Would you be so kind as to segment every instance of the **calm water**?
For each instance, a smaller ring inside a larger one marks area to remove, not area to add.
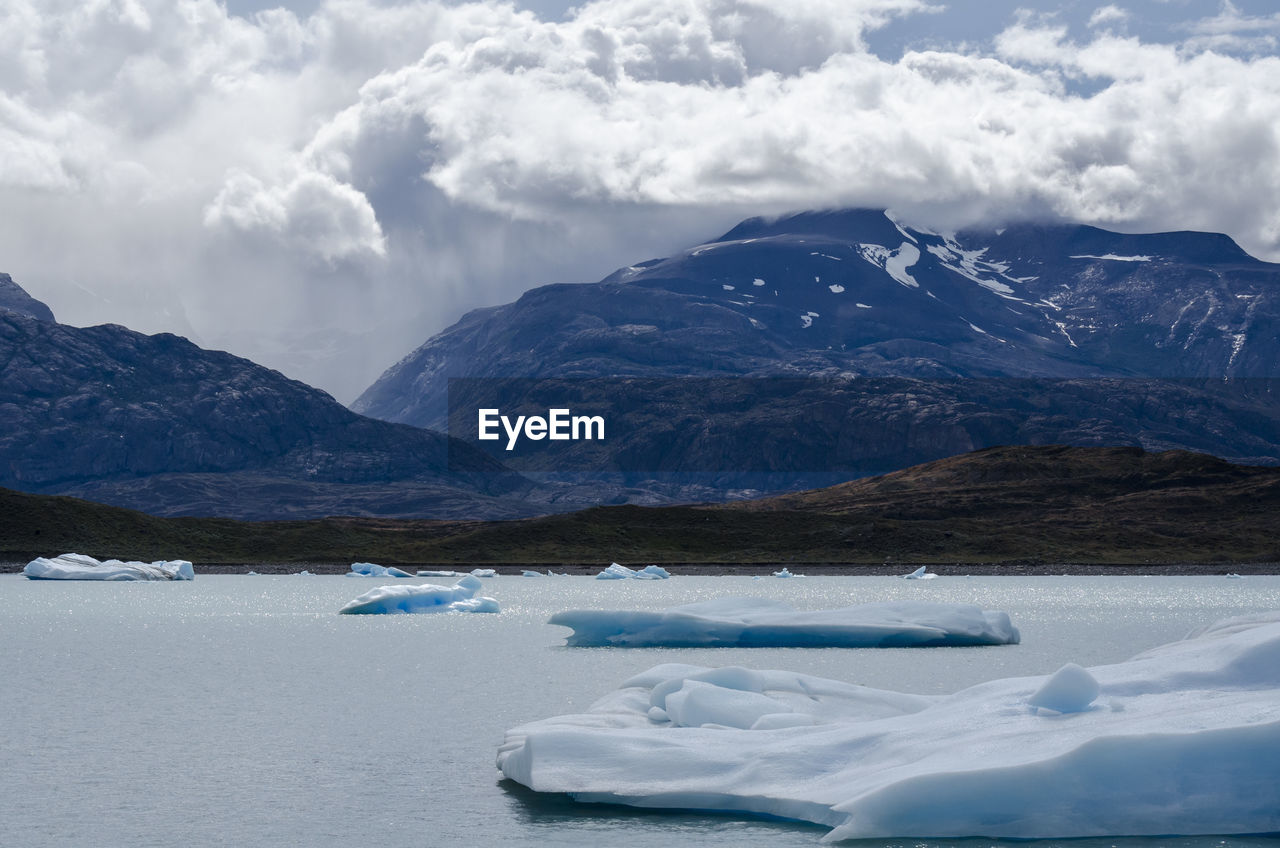
[[[1051,672],[1068,660],[1087,665],[1118,661],[1222,617],[1280,607],[1280,577],[943,578],[925,582],[873,577],[813,577],[791,580],[685,576],[657,582],[502,577],[486,581],[486,592],[503,602],[499,615],[337,616],[339,606],[382,581],[334,577],[200,575],[192,584],[37,582],[0,574],[0,781],[0,842],[6,846],[333,845],[426,846],[499,845],[563,846],[815,846],[826,828],[725,816],[639,812],[541,797],[502,782],[492,762],[505,729],[530,720],[582,709],[626,678],[659,662],[786,668],[896,690],[943,694],[990,678]],[[1010,612],[1024,637],[1020,646],[965,649],[566,649],[565,629],[544,624],[552,612],[574,608],[651,609],[730,595],[770,596],[810,609],[901,598],[973,603]],[[1073,848],[1100,846],[1280,846],[1280,839],[1073,840]]]

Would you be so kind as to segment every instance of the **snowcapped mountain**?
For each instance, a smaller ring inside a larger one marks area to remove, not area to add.
[[[541,286],[508,305],[473,311],[391,368],[352,405],[359,413],[420,426],[445,427],[449,377],[790,376],[889,378],[872,403],[880,428],[914,428],[918,449],[890,448],[876,471],[1002,442],[1125,443],[1154,448],[1183,447],[1261,461],[1280,461],[1271,394],[1254,386],[1244,399],[1215,387],[1171,385],[1157,381],[1280,377],[1280,265],[1258,261],[1224,235],[1191,232],[1130,235],[1081,226],[1023,224],[986,232],[936,233],[908,226],[881,210],[845,210],[746,220],[722,236],[673,256],[623,268],[595,284]],[[1009,412],[1039,390],[1004,380],[1032,380],[1044,393],[1039,409]],[[837,403],[866,414],[868,396],[844,391]],[[864,440],[869,419],[851,433]]]

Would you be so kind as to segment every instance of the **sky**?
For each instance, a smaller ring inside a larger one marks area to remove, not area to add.
[[[626,0],[444,3],[385,0],[175,0],[0,0],[0,267],[69,324],[119,323],[144,332],[170,332],[253,359],[351,401],[387,367],[471,309],[511,301],[536,284],[598,280],[614,269],[712,239],[746,216],[841,206],[887,207],[909,223],[941,230],[1021,220],[1081,222],[1125,231],[1192,229],[1226,232],[1256,256],[1280,262],[1280,12],[1263,0],[1147,0],[1035,3],[1006,0]]]

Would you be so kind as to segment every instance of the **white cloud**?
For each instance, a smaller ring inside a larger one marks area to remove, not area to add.
[[[1130,12],[1112,3],[1098,8],[1092,13],[1088,21],[1088,26],[1091,28],[1126,22],[1131,16]]]
[[[1186,27],[1194,35],[1185,43],[1193,49],[1246,54],[1274,53],[1280,37],[1280,12],[1262,16],[1245,15],[1229,0],[1224,0],[1218,15],[1196,21]]]
[[[385,239],[369,201],[362,193],[328,175],[315,172],[302,173],[287,183],[267,187],[251,175],[238,172],[231,175],[219,194],[205,211],[205,224],[212,226],[223,225],[248,233],[268,233],[285,244],[299,248],[303,254],[316,256],[327,262],[367,254],[380,257],[386,254]]]
[[[1230,4],[1170,45],[1121,36],[1126,10],[1105,4],[1091,15],[1089,40],[1077,43],[1054,17],[1025,13],[980,48],[909,50],[892,62],[867,51],[866,34],[896,18],[937,10],[925,0],[598,0],[553,23],[495,1],[463,4],[330,0],[310,17],[274,9],[245,21],[210,0],[8,1],[0,13],[0,265],[71,321],[115,320],[148,330],[187,329],[202,339],[282,365],[349,398],[390,362],[470,307],[507,300],[539,282],[595,279],[617,266],[711,236],[746,215],[842,204],[890,206],[922,223],[945,226],[1028,215],[1133,229],[1199,228],[1227,231],[1260,256],[1280,258],[1280,62],[1266,42],[1280,31],[1280,17],[1243,16]],[[281,350],[281,338],[345,341],[312,366]]]

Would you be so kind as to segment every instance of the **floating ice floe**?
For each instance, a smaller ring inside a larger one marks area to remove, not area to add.
[[[24,567],[23,574],[30,579],[129,581],[190,580],[195,577],[192,563],[184,560],[156,561],[151,563],[123,562],[115,559],[100,561],[90,556],[68,553],[52,558],[41,557],[31,561]]]
[[[921,566],[909,574],[903,575],[904,579],[916,579],[921,580],[934,579],[939,576],[935,573],[928,572],[926,566]]]
[[[669,572],[660,566],[651,565],[639,570],[634,570],[617,563],[613,563],[597,575],[595,579],[637,579],[646,580],[667,579],[671,576]]]
[[[791,572],[784,566],[779,572],[773,572],[772,576],[776,578],[784,578],[801,577],[805,575],[798,575]]]
[[[558,573],[548,569],[545,573],[534,570],[522,570],[521,576],[526,577],[562,576],[568,576],[567,573]]]
[[[351,564],[351,569],[345,576],[350,577],[400,578],[409,578],[415,576],[395,567],[387,567],[372,563],[361,562]]]
[[[497,576],[496,570],[489,568],[477,568],[467,572],[461,572],[453,570],[418,570],[415,576],[422,577],[459,577],[464,576],[468,573],[481,578],[492,578]]]
[[[655,611],[599,610],[574,610],[555,613],[548,623],[570,627],[575,631],[567,639],[568,646],[681,647],[924,647],[1017,644],[1021,636],[1005,612],[985,611],[975,606],[906,601],[862,605],[830,610],[798,611],[783,602],[768,599],[735,597],[712,600]]]
[[[873,689],[791,672],[662,664],[629,680],[582,715],[561,716],[510,729],[496,759],[504,775],[537,791],[567,793],[582,801],[762,814],[829,825],[828,841],[906,837],[1066,838],[1280,833],[1280,611],[1222,621],[1186,639],[1145,652],[1127,662],[1041,677],[999,679],[944,696],[913,695]],[[1034,706],[1039,699],[1071,710]],[[1086,702],[1096,685],[1101,696]]]
[[[429,584],[421,585],[387,585],[378,587],[354,599],[338,611],[343,614],[386,614],[409,613],[464,612],[495,613],[500,611],[500,606],[496,599],[475,595],[482,585],[480,579],[472,575],[465,575],[452,587]]]

